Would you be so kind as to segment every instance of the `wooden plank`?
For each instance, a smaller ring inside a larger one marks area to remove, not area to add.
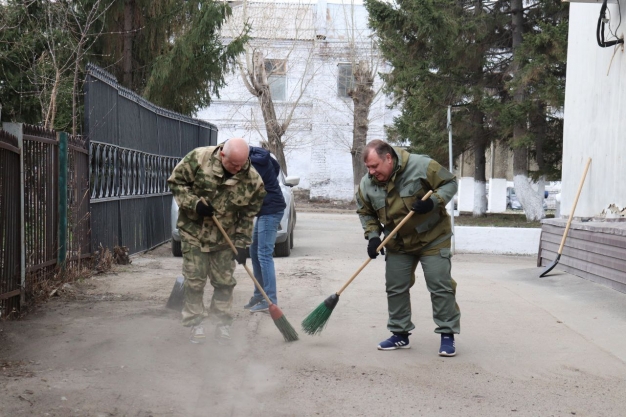
[[[623,293],[626,293],[626,284],[608,279],[604,277],[597,275],[584,271],[578,269],[567,265],[563,265],[559,262],[555,268],[555,270],[564,271],[568,273],[579,277],[585,279],[592,281]],[[551,263],[549,262],[544,265],[545,267]]]
[[[603,245],[599,243],[581,239],[567,238],[565,242],[564,250],[566,248],[570,248],[589,251],[595,253],[607,256],[608,257],[621,259],[625,257],[626,253],[623,249],[613,246]],[[553,235],[546,234],[542,234],[542,245],[557,245],[557,251],[561,241],[561,238]]]
[[[586,259],[580,256],[580,251],[573,253],[566,253],[565,250],[560,259],[558,264],[566,265],[588,273],[604,277],[608,279],[626,284],[626,268],[620,269],[624,267],[624,262],[618,265],[610,262],[603,262],[605,260],[595,254],[591,257]],[[557,247],[551,250],[545,246],[542,251],[542,259],[553,261],[556,257]],[[547,255],[554,255],[552,256],[545,256]]]
[[[566,241],[571,238],[575,238],[583,240],[588,240],[594,242],[626,249],[626,237],[603,232],[593,232],[585,230],[576,230],[570,229]],[[558,236],[559,243],[565,229],[549,225],[543,225],[542,230],[545,234]]]
[[[18,289],[7,293],[1,294],[0,295],[0,300],[7,299],[12,297],[19,296],[21,292],[22,291]]]
[[[565,247],[563,250],[562,256],[560,262],[564,262],[564,258],[576,259],[618,271],[626,274],[626,259],[611,257],[585,250]],[[543,250],[553,252],[555,258],[559,245],[552,243],[544,242]]]

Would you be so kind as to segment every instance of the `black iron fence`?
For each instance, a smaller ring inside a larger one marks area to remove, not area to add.
[[[58,211],[59,207],[58,190],[58,182],[59,172],[58,168],[59,150],[56,132],[32,126],[24,125],[22,130],[23,136],[24,166],[24,204],[26,267],[27,280],[34,281],[39,281],[53,274],[57,263],[58,247]]]
[[[18,308],[21,284],[20,264],[21,250],[21,239],[20,222],[15,220],[20,218],[20,157],[21,151],[18,146],[18,141],[17,137],[6,132],[0,130],[0,315],[5,316],[14,309]]]
[[[0,239],[2,243],[0,250],[0,312],[4,316],[19,308],[20,296],[36,283],[53,277],[59,264],[76,261],[91,254],[89,234],[88,193],[88,151],[84,139],[29,125],[6,123],[0,131]]]
[[[119,85],[112,75],[95,66],[89,66],[86,87],[85,110],[85,127],[90,143],[90,194],[92,243],[93,247],[102,247],[126,246],[131,254],[149,249],[171,239],[171,223],[170,218],[172,197],[166,181],[175,165],[183,156],[196,147],[217,144],[217,129],[214,125],[160,108]]]

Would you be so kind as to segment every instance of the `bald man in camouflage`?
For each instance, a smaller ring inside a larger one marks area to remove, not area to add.
[[[451,276],[451,223],[445,207],[457,191],[456,177],[428,156],[410,154],[405,150],[394,148],[379,139],[367,144],[362,153],[368,172],[362,179],[356,194],[357,210],[368,241],[367,253],[373,259],[378,256],[376,249],[381,243],[381,235],[390,233],[410,211],[416,212],[385,246],[386,254],[386,287],[388,303],[388,327],[393,336],[377,345],[379,350],[391,350],[409,348],[409,334],[415,327],[411,320],[411,304],[409,291],[415,282],[415,270],[420,262],[431,297],[433,316],[436,326],[435,332],[441,334],[440,356],[454,356],[456,352],[454,334],[460,332],[460,311],[455,299],[456,283]],[[420,200],[430,189],[434,193],[424,201]]]
[[[174,169],[168,183],[179,207],[177,226],[180,232],[183,256],[184,302],[182,313],[182,324],[191,328],[191,342],[200,344],[205,338],[202,320],[210,314],[217,319],[215,335],[219,340],[230,339],[230,327],[233,320],[231,313],[234,286],[236,282],[233,276],[236,261],[240,264],[246,263],[245,247],[251,243],[254,217],[260,209],[266,192],[261,178],[251,165],[249,158],[249,146],[242,138],[233,138],[220,145],[197,148],[186,155]],[[207,277],[214,289],[209,312],[205,309],[203,298]],[[236,257],[212,218],[214,213],[237,248]]]

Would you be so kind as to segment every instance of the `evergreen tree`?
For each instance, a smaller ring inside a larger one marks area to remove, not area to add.
[[[491,141],[501,140],[513,147],[516,157],[514,164],[518,172],[528,175],[528,161],[521,156],[535,157],[540,169],[535,176],[556,174],[560,160],[560,152],[567,32],[567,8],[555,0],[542,0],[527,4],[517,0],[488,2],[459,0],[400,0],[394,3],[377,0],[366,0],[372,26],[381,40],[381,50],[394,69],[385,78],[388,89],[401,107],[401,114],[395,121],[392,133],[399,142],[409,140],[413,151],[427,154],[441,161],[447,156],[447,142],[445,108],[450,105],[457,109],[453,115],[455,156],[471,148],[475,157],[475,182],[484,189],[485,177],[485,150]],[[486,209],[486,200],[475,201],[474,215],[482,215]]]
[[[0,3],[0,103],[2,107],[2,121],[11,121],[38,124],[42,119],[42,89],[51,76],[49,62],[49,54],[46,54],[45,33],[40,24],[45,18],[44,10],[36,1],[26,4],[19,1],[9,1],[5,3]]]
[[[401,0],[394,5],[380,0],[365,0],[370,16],[370,23],[381,39],[381,49],[393,68],[392,72],[384,77],[390,92],[403,111],[396,120],[392,133],[399,141],[410,140],[412,151],[429,155],[440,161],[446,161],[448,157],[446,118],[447,106],[454,106],[454,148],[456,155],[469,149],[474,151],[476,169],[475,176],[478,186],[482,186],[482,198],[476,199],[474,215],[483,215],[486,211],[485,184],[485,149],[496,134],[485,113],[485,102],[493,92],[502,90],[502,60],[507,58],[500,51],[503,46],[499,34],[503,32],[505,16],[497,5],[484,6],[481,1],[427,0]]]
[[[235,63],[236,56],[243,52],[243,46],[247,39],[247,26],[241,35],[224,46],[221,41],[220,31],[225,19],[232,13],[228,3],[209,0],[197,0],[193,1],[171,0],[148,1],[144,0],[116,0],[107,13],[105,24],[107,34],[103,36],[101,45],[102,57],[101,64],[108,68],[123,85],[162,107],[188,115],[194,114],[197,110],[210,104],[212,95],[218,95],[220,88],[224,86],[224,76]]]

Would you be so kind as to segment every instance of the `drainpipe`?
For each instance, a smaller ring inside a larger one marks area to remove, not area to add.
[[[25,255],[26,250],[25,245],[25,236],[24,197],[25,192],[24,179],[24,157],[23,134],[23,123],[3,123],[3,130],[17,137],[18,141],[18,147],[20,150],[20,221],[21,225],[20,230],[20,274],[21,282],[20,287],[21,291],[20,298],[20,305],[24,306],[25,302],[26,266]]]

